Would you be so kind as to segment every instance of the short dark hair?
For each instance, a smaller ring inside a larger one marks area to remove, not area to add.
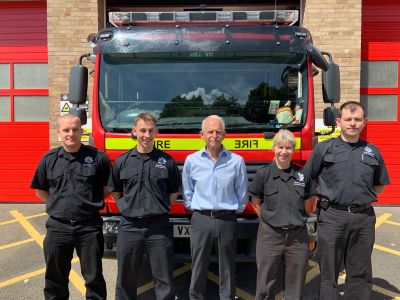
[[[362,104],[356,101],[349,101],[342,104],[339,109],[339,118],[341,118],[343,109],[348,109],[351,111],[349,112],[354,112],[357,108],[361,108],[363,112],[363,117],[365,120],[365,110]]]
[[[155,126],[156,124],[157,126],[155,117],[149,113],[145,112],[147,113],[140,113],[135,119],[134,124],[135,128],[139,120],[142,120],[146,122],[154,122]]]

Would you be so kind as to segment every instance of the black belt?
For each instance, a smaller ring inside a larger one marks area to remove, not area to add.
[[[300,228],[302,226],[291,225],[288,225],[279,227],[278,228],[286,231],[291,230],[295,230]]]
[[[96,217],[92,217],[88,219],[82,220],[73,220],[57,218],[52,216],[49,217],[61,223],[71,225],[71,226],[78,225],[91,221],[95,219],[96,219]]]
[[[138,216],[136,217],[127,217],[125,216],[123,217],[129,221],[144,221],[149,222],[157,219],[163,216],[169,215],[167,214],[157,214],[155,215]]]
[[[355,213],[363,211],[371,207],[372,207],[371,203],[364,204],[358,205],[351,205],[349,206],[338,204],[329,203],[329,207],[332,207],[333,209],[345,211],[353,213]]]
[[[222,216],[236,214],[236,211],[234,210],[195,210],[195,212],[214,218],[220,217]]]

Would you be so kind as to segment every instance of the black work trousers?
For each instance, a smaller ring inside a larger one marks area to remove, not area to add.
[[[284,296],[285,300],[296,300],[303,299],[303,293],[308,262],[309,254],[309,240],[307,231],[305,226],[288,230],[284,230],[280,228],[273,227],[261,220],[258,232],[256,248],[256,258],[258,271],[257,277],[256,300],[274,300],[276,296],[280,291],[278,288],[280,283],[283,279],[285,287]]]
[[[73,225],[61,222],[50,217],[46,223],[47,232],[44,241],[44,255],[46,264],[45,283],[44,293],[45,299],[69,299],[69,294],[68,285],[70,272],[74,249],[75,248],[80,261],[82,275],[85,281],[86,291],[86,299],[106,299],[106,285],[102,271],[102,258],[104,251],[104,240],[102,230],[102,219],[98,217],[92,219],[84,222],[77,223]]]
[[[191,221],[191,226],[190,239],[192,259],[192,273],[189,294],[191,300],[207,300],[207,273],[211,257],[213,246],[217,245],[219,268],[219,295],[221,300],[235,299],[235,258],[237,247],[237,218],[235,213],[230,214],[215,218],[194,212]]]
[[[372,275],[371,256],[375,238],[375,225],[376,219],[373,207],[360,212],[354,213],[334,209],[329,207],[327,210],[321,208],[318,217],[318,252],[321,273],[320,296],[320,300],[333,300],[338,299],[339,295],[338,290],[338,278],[342,262],[344,263],[346,275],[345,286],[344,299],[358,300],[366,300],[370,299],[372,288]]]
[[[173,247],[172,228],[170,224],[168,214],[158,216],[139,219],[125,218],[121,216],[121,221],[118,229],[117,252],[118,267],[116,289],[116,300],[137,299],[137,282],[141,271],[140,269],[143,258],[144,251],[146,251],[148,256],[155,286],[156,299],[161,300],[171,300],[175,298],[173,278]]]

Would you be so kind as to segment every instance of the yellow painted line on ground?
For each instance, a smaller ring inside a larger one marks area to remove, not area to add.
[[[148,291],[154,288],[154,282],[149,282],[137,288],[137,295],[139,295]]]
[[[19,282],[24,281],[24,280],[33,278],[33,277],[41,275],[45,273],[45,268],[42,268],[35,271],[18,276],[2,282],[0,282],[0,288],[2,288]],[[74,258],[71,262],[71,263],[75,263],[79,261],[79,258]]]
[[[16,210],[11,210],[10,213],[21,225],[29,234],[36,242],[42,249],[43,247],[43,237],[27,220],[23,215]],[[69,278],[71,282],[84,297],[86,290],[83,278],[72,269],[71,270]]]
[[[10,248],[16,247],[17,246],[26,244],[31,242],[35,242],[36,241],[32,238],[28,239],[27,239],[20,241],[8,244],[1,246],[0,247],[0,251],[3,250]]]
[[[245,300],[254,300],[254,297],[256,297],[252,295],[239,288],[236,288],[236,295]],[[208,279],[212,281],[217,284],[219,284],[219,277],[213,273],[208,271],[207,274]]]
[[[388,221],[388,220],[392,215],[393,214],[385,213],[380,216],[376,218],[376,220],[375,229],[376,229],[384,223]]]
[[[137,288],[137,295],[143,294],[144,293],[154,288],[154,284],[153,282],[149,282]],[[181,268],[174,270],[173,275],[175,277],[177,277],[191,270],[191,264],[184,264]]]
[[[374,249],[375,249],[389,253],[399,256],[400,256],[400,251],[391,249],[392,248],[389,248],[375,244],[374,245]]]
[[[40,213],[38,214],[37,214],[29,216],[25,216],[25,219],[31,219],[43,216],[47,216],[47,213]],[[14,223],[15,223],[19,222],[15,219],[12,219],[12,220],[1,222],[0,221],[0,226],[2,225],[6,225]]]
[[[180,268],[176,270],[174,270],[173,276],[176,277],[177,277],[191,270],[191,265],[192,264],[189,263],[185,264]]]
[[[390,299],[400,300],[400,294],[396,293],[391,291],[375,285],[373,285],[372,290],[390,297]]]
[[[398,222],[390,221],[386,221],[385,223],[397,226],[400,226],[400,223]]]
[[[394,292],[378,286],[374,285],[373,284],[372,290],[384,295],[390,297],[390,299],[393,299],[400,300],[400,294]],[[339,278],[343,280],[345,280],[346,276],[346,274],[341,272]]]
[[[310,260],[308,265],[311,269],[307,272],[306,277],[306,282],[305,280],[306,285],[308,283],[320,274],[320,269],[319,271],[318,263],[315,262]]]
[[[33,278],[33,277],[41,275],[45,273],[45,268],[42,268],[35,271],[18,276],[2,282],[0,282],[0,288],[2,288],[19,282],[24,281],[24,280]]]

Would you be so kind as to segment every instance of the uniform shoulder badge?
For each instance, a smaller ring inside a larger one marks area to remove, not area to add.
[[[158,168],[166,169],[166,165],[167,161],[164,157],[160,156],[162,157],[159,157],[156,163],[155,167]]]
[[[94,162],[93,157],[89,156],[87,156],[84,158],[84,162],[83,165],[88,167],[92,167],[94,164]]]
[[[364,149],[363,155],[367,155],[371,157],[375,157],[373,150],[368,146],[367,145]]]
[[[296,185],[304,187],[305,185],[304,174],[300,172],[297,172],[297,179],[294,180],[294,185]]]

